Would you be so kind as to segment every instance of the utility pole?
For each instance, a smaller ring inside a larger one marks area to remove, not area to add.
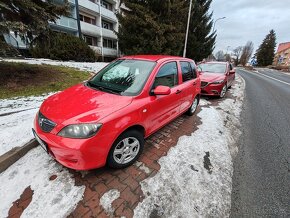
[[[186,55],[187,43],[188,37],[189,27],[191,14],[192,0],[190,0],[190,4],[189,8],[188,17],[187,26],[186,33],[184,46],[183,57],[187,56]]]

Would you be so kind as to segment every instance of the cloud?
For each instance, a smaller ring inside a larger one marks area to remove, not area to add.
[[[256,50],[271,29],[275,29],[277,36],[277,43],[286,42],[290,41],[289,27],[290,13],[290,0],[275,1],[271,0],[258,0],[254,1],[250,0],[238,0],[234,1],[220,0],[214,0],[211,5],[211,9],[213,12],[213,19],[215,19],[226,16],[226,19],[220,20],[216,22],[217,38],[215,52],[219,50],[226,50],[229,45],[231,50],[233,50],[236,46],[245,45],[247,41],[252,40]]]

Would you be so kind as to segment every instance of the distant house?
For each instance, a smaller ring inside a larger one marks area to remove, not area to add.
[[[283,43],[279,44],[277,52],[275,55],[273,65],[288,66],[290,66],[290,42],[285,42],[287,43]]]

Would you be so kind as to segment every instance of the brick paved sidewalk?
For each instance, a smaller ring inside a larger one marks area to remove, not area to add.
[[[140,182],[148,177],[152,177],[157,173],[160,168],[158,161],[161,157],[165,156],[171,147],[176,145],[179,138],[184,135],[189,135],[196,130],[201,121],[199,119],[196,115],[192,116],[182,115],[182,116],[173,121],[157,132],[146,140],[143,152],[138,161],[133,165],[124,169],[115,170],[107,168],[98,169],[84,172],[80,172],[72,170],[69,171],[74,175],[77,186],[86,186],[83,199],[78,204],[76,208],[68,217],[74,218],[87,217],[125,217],[129,218],[133,216],[134,209],[143,199],[143,193],[141,189]],[[9,217],[18,218],[28,206],[30,203],[32,198],[33,192],[30,187],[27,187],[18,200],[15,201],[9,211]],[[100,198],[107,192],[113,189],[117,189],[120,193],[120,197],[111,203],[114,210],[112,213],[107,213],[100,204]],[[57,175],[52,175],[48,180],[53,180],[57,178]]]

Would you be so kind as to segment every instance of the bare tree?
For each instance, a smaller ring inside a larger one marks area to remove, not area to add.
[[[244,47],[243,48],[242,53],[240,59],[240,63],[244,66],[245,66],[251,57],[253,53],[254,47],[254,46],[252,41],[248,41]]]
[[[235,66],[238,66],[240,64],[240,60],[243,49],[243,46],[240,46],[236,47],[233,51],[233,55],[235,56],[235,60],[234,63],[235,61]]]
[[[225,55],[223,51],[221,50],[219,50],[216,54],[215,56],[218,62],[219,61],[224,61],[225,59]]]

